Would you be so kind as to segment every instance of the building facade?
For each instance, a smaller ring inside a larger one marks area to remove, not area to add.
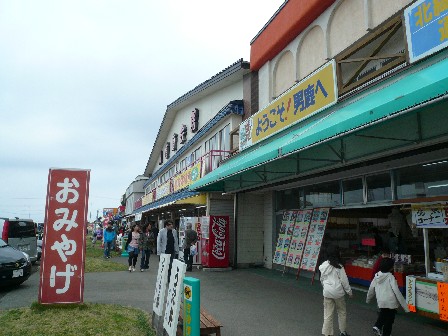
[[[275,260],[286,212],[323,208],[329,209],[325,233],[319,243],[340,245],[348,261],[372,253],[364,242],[378,232],[383,242],[381,248],[389,248],[394,239],[392,235],[395,209],[399,211],[400,254],[410,255],[423,262],[423,239],[411,217],[411,206],[420,203],[448,201],[447,100],[447,52],[444,48],[447,38],[443,16],[447,9],[435,1],[403,1],[369,0],[311,1],[289,0],[284,3],[251,43],[251,72],[257,80],[259,111],[244,120],[239,133],[239,153],[223,162],[219,168],[192,184],[189,189],[201,192],[233,194],[236,198],[236,220],[235,263],[239,265],[263,265],[268,268],[289,269],[299,273],[306,251],[302,250],[298,266],[288,263],[288,253]],[[429,48],[413,33],[430,21],[437,25],[431,33],[425,32],[436,46]],[[431,243],[441,240],[446,242],[447,234],[445,229]]]
[[[232,155],[238,148],[238,142],[232,140],[232,131],[238,131],[245,109],[245,96],[250,95],[249,63],[241,59],[185,94],[169,105],[166,111],[144,173],[147,178],[143,187],[144,192],[132,214],[143,224],[149,221],[156,222],[161,229],[164,220],[171,219],[178,225],[181,217],[196,217],[214,215],[229,215],[231,226],[234,226],[234,195],[201,193],[188,190],[190,184],[217,168],[221,161]]]
[[[125,200],[125,210],[124,217],[134,217],[133,214],[137,201],[144,195],[144,187],[145,183],[148,179],[148,177],[142,175],[138,175],[134,180],[128,187],[124,196]],[[134,218],[130,218],[131,221]]]

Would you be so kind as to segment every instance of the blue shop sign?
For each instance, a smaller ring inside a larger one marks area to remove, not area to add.
[[[404,13],[407,41],[409,50],[409,59],[411,63],[417,61],[438,51],[444,48],[448,45],[448,0],[419,0],[405,10]]]

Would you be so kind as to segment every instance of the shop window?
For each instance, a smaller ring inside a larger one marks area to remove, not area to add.
[[[357,204],[362,203],[364,202],[363,193],[363,183],[362,178],[357,178],[355,179],[345,180],[342,182],[343,186],[344,204]]]
[[[313,207],[332,206],[341,206],[341,200],[340,185],[339,181],[334,181],[305,187],[305,208]]]
[[[370,202],[388,201],[392,200],[391,182],[390,173],[384,173],[382,174],[372,175],[366,177],[367,191],[367,201]]]
[[[284,190],[276,192],[276,211],[284,210],[297,209],[301,208],[303,205],[303,198],[301,194],[301,189],[295,188],[297,189],[292,189]]]
[[[397,189],[397,199],[421,198],[425,197],[444,196],[448,195],[448,161],[445,160],[436,162],[399,169],[395,171],[395,177]]]

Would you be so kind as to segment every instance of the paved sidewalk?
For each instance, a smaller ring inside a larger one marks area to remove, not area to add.
[[[246,269],[223,272],[212,272],[195,269],[186,275],[201,279],[201,305],[223,323],[222,336],[274,336],[279,335],[320,336],[323,312],[321,288],[318,280],[311,286],[311,280],[301,277],[298,281],[293,274],[282,276],[280,272],[263,269]],[[84,302],[110,303],[136,307],[152,313],[152,302],[158,264],[158,257],[153,255],[150,260],[150,271],[140,272],[138,268],[135,272],[86,273]],[[399,311],[393,330],[393,335],[420,336],[446,336],[448,332],[448,324]],[[353,336],[372,335],[371,328],[376,318],[376,309],[374,305],[365,304],[365,292],[355,291],[354,299],[347,300],[348,314],[348,332]],[[32,302],[37,301],[38,273],[35,273],[20,287],[9,292],[0,299],[0,310],[18,307],[29,307]],[[127,264],[127,258],[119,257],[111,260]]]

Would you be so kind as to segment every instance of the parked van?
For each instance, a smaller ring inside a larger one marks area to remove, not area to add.
[[[0,230],[1,238],[9,245],[15,248],[28,254],[33,265],[37,261],[38,257],[37,248],[37,243],[36,230],[35,223],[30,219],[18,219],[0,218]]]

